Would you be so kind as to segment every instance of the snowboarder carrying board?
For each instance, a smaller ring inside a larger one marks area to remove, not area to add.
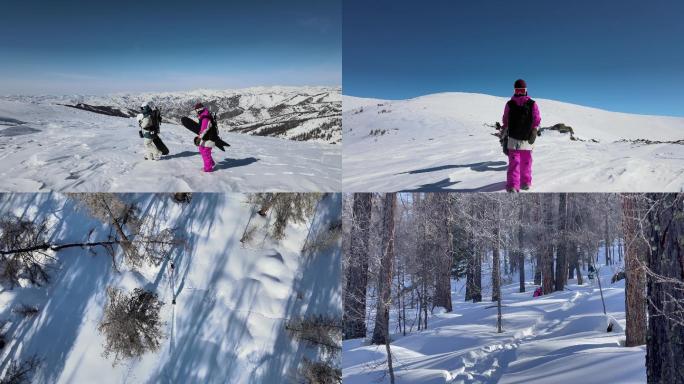
[[[159,134],[161,122],[161,112],[156,108],[153,109],[151,104],[146,102],[141,105],[141,113],[137,115],[137,121],[140,128],[139,134],[144,140],[144,151],[146,160],[159,160],[162,155],[166,155],[170,152],[159,137]]]
[[[195,139],[195,143],[198,147],[203,160],[203,172],[212,172],[216,163],[214,161],[211,154],[212,149],[216,144],[218,137],[217,125],[214,118],[209,111],[203,104],[198,102],[194,107],[194,110],[198,116],[200,127],[199,133]]]
[[[521,190],[527,190],[531,187],[532,179],[532,155],[533,145],[537,136],[537,130],[541,122],[541,116],[536,102],[527,95],[527,86],[525,80],[519,79],[514,82],[514,95],[506,104],[502,120],[502,136],[507,143],[504,151],[508,156],[509,162],[508,166],[506,188],[507,192],[517,192]]]

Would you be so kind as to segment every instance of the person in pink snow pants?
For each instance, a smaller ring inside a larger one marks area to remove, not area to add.
[[[506,192],[517,192],[530,189],[532,185],[532,152],[541,120],[540,112],[537,103],[527,95],[527,83],[519,78],[514,84],[514,95],[506,104],[502,121],[504,135],[508,137],[507,141],[508,163],[506,187]]]
[[[198,117],[200,125],[200,130],[198,135],[195,140],[203,161],[203,172],[212,172],[216,163],[214,161],[211,153],[218,136],[216,124],[211,114],[208,109],[204,107],[202,103],[198,103],[193,107]]]

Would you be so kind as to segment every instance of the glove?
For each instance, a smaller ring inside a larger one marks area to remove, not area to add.
[[[535,128],[533,128],[531,132],[530,137],[528,140],[528,142],[533,145],[537,137],[537,129]]]
[[[201,142],[200,138],[198,137],[200,136],[196,136],[193,141],[196,146],[199,146]]]
[[[144,136],[141,129],[140,131],[139,129],[139,134],[140,138],[144,138]]]

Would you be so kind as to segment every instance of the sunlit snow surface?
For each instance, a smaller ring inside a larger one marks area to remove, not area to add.
[[[180,229],[187,242],[187,248],[178,247],[171,257],[176,266],[175,287],[171,283],[168,261],[157,267],[147,266],[135,272],[120,264],[121,273],[113,272],[110,256],[102,249],[91,251],[77,248],[61,251],[57,254],[58,262],[51,269],[52,282],[43,287],[26,287],[0,291],[0,311],[3,320],[8,320],[4,331],[8,343],[0,354],[0,369],[4,370],[12,360],[25,359],[35,354],[43,361],[33,383],[271,383],[292,377],[303,357],[315,358],[315,352],[292,339],[285,329],[285,320],[311,315],[341,316],[340,267],[340,249],[337,245],[308,256],[301,253],[302,246],[340,219],[341,201],[340,194],[327,195],[319,204],[316,214],[309,223],[288,227],[285,240],[277,242],[267,237],[264,231],[258,229],[247,247],[239,242],[250,219],[252,225],[269,221],[255,214],[242,194],[194,194],[190,205],[178,205],[168,196],[156,197],[147,194],[125,195],[126,201],[137,202],[143,214],[158,221],[159,228],[174,227]],[[97,330],[107,298],[106,289],[109,285],[129,291],[141,286],[156,292],[165,303],[161,311],[166,335],[159,351],[112,366],[113,360],[102,357],[104,337]],[[0,194],[0,215],[12,213],[28,220],[46,217],[55,225],[54,242],[73,242],[86,240],[91,229],[93,239],[107,238],[109,230],[77,208],[72,201],[56,194]],[[40,310],[38,316],[23,318],[11,311],[20,303],[37,306]],[[177,304],[170,304],[175,295]]]
[[[347,191],[440,191],[445,190],[474,192],[505,190],[507,159],[502,152],[491,125],[501,120],[507,98],[465,93],[442,93],[397,102],[343,96],[343,188]],[[573,128],[577,138],[584,141],[571,141],[569,135],[547,130],[537,140],[533,156],[533,192],[680,191],[684,188],[684,145],[667,143],[653,144],[638,143],[628,140],[675,141],[684,139],[684,118],[635,115],[612,112],[544,99],[536,99],[542,115],[542,128],[563,123]]]
[[[496,308],[490,300],[492,288],[486,287],[491,275],[483,276],[484,300],[479,303],[463,302],[463,281],[453,283],[453,312],[433,315],[429,318],[427,330],[411,333],[406,336],[393,334],[392,351],[397,383],[504,383],[509,384],[552,383],[556,384],[641,383],[646,382],[645,346],[628,348],[621,346],[620,342],[624,340],[625,315],[624,280],[611,285],[611,275],[620,268],[601,267],[602,283],[608,316],[604,316],[597,280],[588,280],[584,270],[585,285],[578,286],[575,280],[570,280],[566,290],[533,299],[534,286],[528,281],[525,293],[518,293],[519,283],[504,285],[502,289],[503,334],[496,333]],[[345,340],[342,359],[344,384],[389,383],[389,378],[386,374],[386,356],[384,346],[373,346],[361,339]],[[616,322],[612,333],[606,332],[609,319]],[[392,333],[396,332],[396,314],[392,313]],[[409,324],[414,321],[414,311],[408,311]]]
[[[333,192],[341,189],[341,150],[339,145],[304,142],[234,133],[221,133],[221,137],[232,145],[224,152],[214,148],[213,155],[217,165],[212,174],[202,173],[202,160],[192,140],[193,134],[180,125],[162,124],[160,136],[172,153],[158,161],[144,160],[143,141],[139,137],[135,119],[104,116],[59,105],[0,100],[0,191],[13,191],[114,192],[143,192],[196,191],[207,192],[324,191]]]

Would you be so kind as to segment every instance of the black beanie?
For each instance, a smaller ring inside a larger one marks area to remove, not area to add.
[[[514,88],[527,88],[526,82],[522,79],[517,79],[514,84]]]

